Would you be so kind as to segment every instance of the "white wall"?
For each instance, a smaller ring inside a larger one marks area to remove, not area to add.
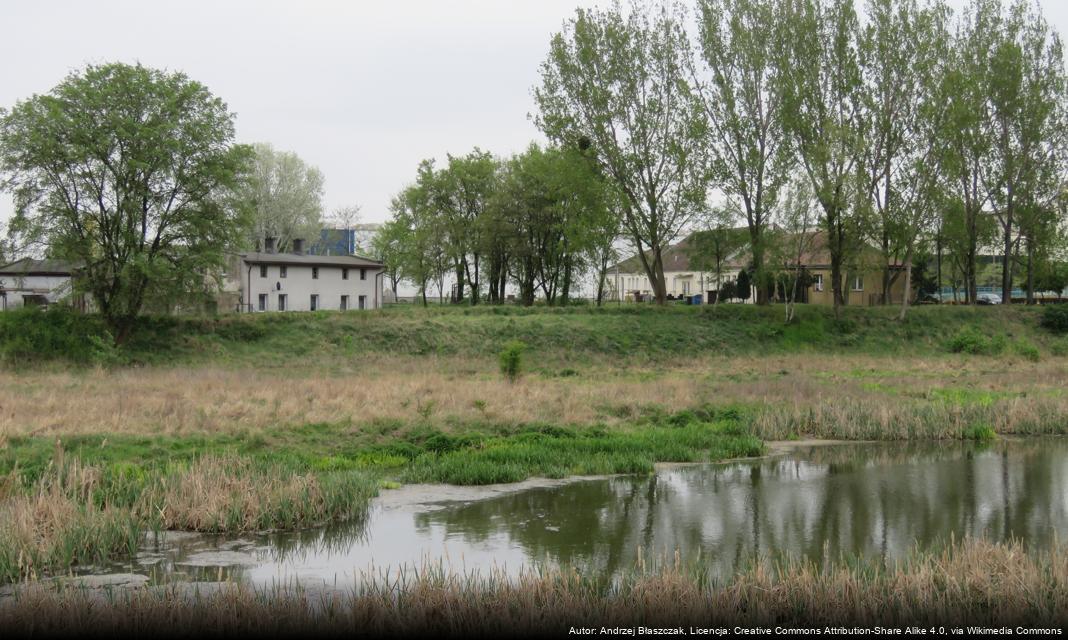
[[[25,295],[44,295],[50,304],[69,296],[71,292],[70,276],[48,275],[20,277],[5,275],[0,278],[3,283],[1,288],[6,292],[4,299],[0,299],[0,309],[13,309],[22,307]]]
[[[665,271],[666,293],[677,297],[684,295],[691,296],[701,294],[703,303],[709,303],[707,292],[716,289],[716,277],[714,273],[708,272],[687,271],[683,272],[675,271]],[[652,287],[647,276],[643,273],[617,273],[609,271],[607,278],[606,287],[610,289],[616,286],[620,295],[625,297],[630,291],[638,290],[647,295],[652,295]],[[720,284],[737,280],[739,269],[724,269],[720,276]],[[755,291],[753,295],[745,302],[754,302]],[[685,290],[687,281],[689,285],[689,291]]]
[[[377,268],[365,267],[365,280],[360,279],[360,267],[348,267],[349,273],[347,281],[342,278],[343,267],[337,266],[318,266],[318,279],[313,278],[313,267],[309,265],[285,265],[287,273],[285,278],[280,277],[281,265],[267,264],[267,278],[261,277],[260,264],[243,264],[242,269],[242,305],[251,304],[252,311],[259,311],[259,294],[267,294],[267,311],[279,311],[278,299],[280,294],[287,296],[286,311],[311,311],[311,294],[319,295],[318,310],[341,310],[341,296],[349,295],[348,310],[359,310],[359,296],[365,296],[365,309],[381,308],[382,294],[381,288],[383,277],[377,275],[382,272]]]

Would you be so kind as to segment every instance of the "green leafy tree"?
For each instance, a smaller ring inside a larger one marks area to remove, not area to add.
[[[461,296],[465,285],[469,288],[471,305],[480,302],[482,261],[486,253],[486,243],[483,233],[487,221],[486,216],[487,208],[497,187],[499,162],[490,154],[476,148],[465,156],[448,156],[447,167],[438,171],[430,163],[420,170],[428,174],[421,177],[430,200],[429,204],[438,216],[441,238],[452,261]]]
[[[785,321],[788,325],[796,316],[796,303],[803,298],[803,290],[808,288],[811,284],[805,270],[804,258],[813,248],[819,216],[818,206],[806,175],[795,173],[787,185],[782,203],[780,232],[772,245],[773,253],[781,266],[780,285],[783,291]]]
[[[945,116],[939,124],[941,155],[939,162],[945,176],[943,185],[947,196],[940,233],[943,245],[950,248],[954,268],[965,290],[965,300],[974,304],[977,291],[977,260],[979,248],[988,241],[993,230],[990,217],[984,212],[989,201],[989,193],[984,184],[984,176],[990,174],[993,143],[985,116],[988,106],[987,82],[999,32],[999,0],[975,0],[959,19],[939,85],[939,98],[945,105]]]
[[[765,273],[766,234],[774,216],[779,191],[786,179],[792,159],[779,104],[781,96],[775,86],[777,64],[782,61],[776,54],[782,37],[780,24],[775,15],[776,0],[699,0],[700,18],[698,34],[704,73],[694,71],[696,94],[708,123],[707,136],[709,157],[714,182],[730,197],[739,202],[748,227],[754,272],[758,282]],[[767,288],[760,287],[757,294],[757,304],[767,303]]]
[[[439,301],[442,296],[444,275],[454,265],[441,238],[443,221],[432,204],[430,191],[433,187],[432,163],[425,161],[421,164],[418,181],[404,189],[391,201],[391,220],[386,223],[378,236],[383,247],[387,246],[392,255],[398,277],[408,280],[418,289],[423,305],[427,307],[427,292],[431,283],[438,283]]]
[[[254,157],[247,179],[242,182],[233,194],[234,206],[243,210],[250,222],[247,235],[242,243],[245,249],[255,248],[267,237],[276,238],[278,251],[287,251],[294,239],[317,239],[323,226],[322,198],[324,190],[324,177],[317,168],[306,163],[295,153],[275,150],[271,144],[258,143],[253,145]]]
[[[905,278],[901,317],[906,314],[910,299],[912,263],[925,231],[934,221],[938,199],[935,192],[940,178],[937,125],[943,116],[944,105],[937,92],[939,65],[946,57],[948,9],[940,1],[920,3],[916,0],[868,0],[868,21],[860,37],[860,65],[864,89],[861,93],[863,137],[863,149],[860,163],[865,200],[862,206],[867,215],[862,219],[868,236],[881,253],[883,304],[889,304],[889,292],[899,277]],[[894,264],[904,264],[904,271],[890,268]]]
[[[781,91],[784,126],[790,135],[823,213],[822,225],[826,234],[831,264],[831,281],[836,315],[845,301],[842,278],[845,266],[857,244],[856,181],[862,150],[861,90],[862,80],[858,57],[858,22],[853,0],[796,0],[788,3],[780,19],[786,29],[784,55],[779,64],[780,75],[777,81]]]
[[[703,220],[703,229],[690,234],[688,249],[688,256],[691,267],[701,272],[710,272],[715,279],[715,291],[722,289],[723,277],[728,259],[747,245],[747,237],[734,228],[736,220],[736,203],[728,202],[726,205],[712,208]],[[718,294],[713,304],[718,304]]]
[[[393,293],[397,295],[399,281],[405,276],[403,251],[411,241],[409,233],[411,225],[408,220],[398,220],[396,217],[383,224],[371,242],[371,254],[385,265],[385,277],[389,279]],[[395,211],[403,206],[395,202],[390,207]]]
[[[548,57],[541,67],[541,85],[533,91],[539,108],[535,123],[552,139],[562,145],[588,148],[601,170],[622,196],[623,226],[652,285],[658,303],[667,300],[662,253],[704,203],[708,176],[702,155],[704,144],[703,122],[686,80],[688,44],[681,22],[666,3],[649,8],[635,3],[626,12],[618,1],[606,9],[579,9],[562,31],[552,38]]]
[[[233,113],[201,84],[181,74],[115,63],[92,66],[72,74],[49,92],[20,102],[0,120],[0,167],[6,188],[14,192],[16,204],[14,224],[20,232],[45,239],[52,254],[84,265],[84,285],[119,344],[127,339],[146,300],[180,296],[191,288],[204,288],[207,275],[222,269],[223,250],[240,236],[241,219],[224,204],[226,193],[237,185],[250,157],[247,148],[234,144]]]
[[[748,300],[751,296],[751,278],[748,270],[744,269],[739,272],[736,282],[734,284],[734,297],[743,301]]]
[[[594,270],[599,286],[598,299],[602,296],[608,263],[614,255],[612,245],[618,235],[617,218],[611,210],[610,188],[598,173],[596,168],[581,151],[574,149],[546,148],[533,144],[526,151],[508,160],[503,167],[500,189],[494,205],[495,231],[510,257],[510,275],[519,288],[519,298],[522,304],[531,305],[539,288],[549,304],[566,304],[575,279],[589,267]]]
[[[1003,300],[1010,301],[1013,285],[1014,255],[1019,250],[1017,234],[1026,226],[1029,261],[1042,249],[1041,242],[1050,237],[1042,214],[1052,211],[1051,202],[1065,182],[1063,174],[1065,150],[1068,145],[1068,122],[1065,118],[1066,85],[1063,52],[1060,41],[1036,7],[1022,0],[1015,0],[1005,16],[999,2],[999,16],[989,18],[996,26],[997,41],[992,48],[986,80],[988,134],[991,141],[989,171],[984,176],[992,207],[998,220],[1002,252],[1001,288]]]

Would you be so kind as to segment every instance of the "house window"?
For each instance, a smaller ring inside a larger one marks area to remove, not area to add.
[[[314,311],[318,310],[319,306],[319,296],[316,294],[312,294],[310,297],[310,311]]]
[[[287,294],[278,294],[278,311],[286,311],[287,307]]]
[[[340,302],[340,310],[343,311],[347,310],[349,305],[349,295],[342,295]]]
[[[266,311],[268,302],[268,294],[259,294],[258,299],[258,311]]]
[[[816,274],[814,284],[815,291],[820,292],[824,290],[823,274]]]
[[[861,275],[857,275],[852,277],[852,291],[863,291],[863,279]]]
[[[281,266],[280,267],[280,278],[286,278],[287,276],[287,266],[283,265]]]
[[[362,268],[360,270],[360,279],[362,280],[366,280],[366,269]]]
[[[319,275],[319,268],[317,267],[313,267],[312,270],[312,278],[314,279],[318,279]]]
[[[349,278],[349,269],[347,268],[343,268],[342,271],[342,279],[344,280],[348,280]]]
[[[259,271],[260,273],[260,277],[265,279],[268,275],[268,266],[265,264],[261,265],[260,265]]]
[[[358,298],[358,308],[362,310],[366,308],[366,296],[361,294]]]

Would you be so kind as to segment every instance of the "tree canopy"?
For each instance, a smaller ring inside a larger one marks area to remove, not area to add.
[[[82,283],[119,342],[125,340],[139,311],[151,299],[177,300],[183,292],[204,291],[207,277],[222,264],[223,250],[234,243],[242,227],[240,215],[227,206],[227,192],[237,186],[248,163],[249,149],[234,143],[234,115],[201,84],[180,73],[160,71],[139,65],[112,64],[93,65],[72,74],[49,92],[20,102],[0,119],[0,165],[5,187],[14,193],[16,204],[15,231],[41,239],[51,255],[77,262],[83,270]]]

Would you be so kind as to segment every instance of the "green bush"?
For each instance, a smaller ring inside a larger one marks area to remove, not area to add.
[[[1042,358],[1038,347],[1026,339],[1019,339],[1015,345],[1015,350],[1017,354],[1031,361],[1036,362]]]
[[[1050,350],[1051,354],[1058,357],[1068,356],[1068,338],[1062,338],[1051,343]]]
[[[947,347],[951,352],[981,355],[996,355],[1003,352],[1006,346],[1006,338],[1002,335],[987,337],[972,327],[963,329],[949,341]]]
[[[45,310],[31,307],[14,310],[0,314],[0,361],[9,365],[27,364],[51,360],[62,360],[79,364],[112,364],[118,357],[112,337],[97,317],[79,313],[62,306],[54,305]]]
[[[1061,334],[1068,333],[1068,305],[1050,305],[1044,307],[1042,318],[1041,322],[1042,326],[1054,333]]]
[[[509,381],[514,383],[520,375],[522,363],[522,355],[527,345],[519,341],[512,341],[507,343],[499,355],[500,368],[502,373]]]
[[[963,430],[962,435],[962,439],[969,440],[973,440],[979,442],[988,442],[996,439],[997,435],[993,428],[988,425],[982,424],[977,424]]]

